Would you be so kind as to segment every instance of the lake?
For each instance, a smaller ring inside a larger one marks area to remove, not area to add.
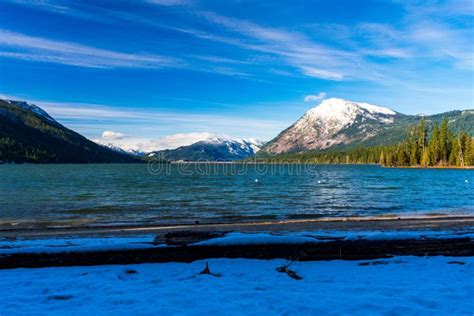
[[[0,226],[16,223],[23,225],[68,224],[150,224],[206,222],[227,222],[272,219],[296,219],[326,217],[366,216],[396,214],[409,215],[440,213],[445,214],[474,214],[474,170],[444,169],[393,169],[362,165],[255,165],[213,164],[163,165],[129,164],[50,165],[6,165],[0,165]]]

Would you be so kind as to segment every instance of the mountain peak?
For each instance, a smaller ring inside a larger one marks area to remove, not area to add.
[[[39,107],[33,104],[28,103],[24,101],[11,100],[2,98],[0,98],[0,100],[1,100],[7,103],[18,107],[31,112],[46,119],[51,122],[56,123],[57,123],[48,113]]]
[[[391,109],[367,103],[356,102],[342,99],[338,98],[331,98],[322,101],[319,105],[306,112],[310,115],[317,117],[321,119],[346,119],[362,111],[366,112],[373,115],[396,115],[396,112],[392,111]]]
[[[367,103],[356,102],[337,98],[331,98],[322,101],[320,104],[306,112],[299,120],[265,147],[265,151],[275,153],[279,153],[297,150],[325,149],[338,144],[345,144],[366,139],[371,137],[388,125],[392,124],[397,113],[387,108]]]
[[[397,114],[393,111],[387,108],[367,103],[355,102],[337,98],[331,98],[322,101],[319,105],[309,110],[302,118],[299,122],[305,124],[309,122],[313,123],[317,122],[326,126],[328,132],[339,130],[344,127],[350,125],[355,122],[357,116],[360,115],[368,119],[380,121],[384,123],[390,123],[394,121],[389,117]]]
[[[0,99],[0,137],[3,141],[0,145],[0,160],[8,162],[21,163],[101,163],[114,162],[118,163],[135,162],[142,162],[139,159],[107,149],[92,142],[81,135],[61,125],[39,107],[22,101],[17,101]]]
[[[191,145],[180,147],[176,149],[158,151],[150,154],[154,156],[159,155],[167,160],[174,161],[229,161],[247,158],[258,152],[263,143],[253,139],[237,139],[224,136],[215,136],[207,139],[199,141]]]

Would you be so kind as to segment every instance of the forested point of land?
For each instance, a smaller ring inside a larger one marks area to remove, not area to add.
[[[463,167],[474,166],[474,139],[468,134],[461,131],[456,134],[451,131],[448,127],[448,119],[443,120],[442,124],[435,123],[433,130],[429,135],[426,125],[425,120],[421,119],[417,125],[407,129],[405,140],[395,145],[389,146],[359,147],[346,150],[337,150],[311,151],[300,153],[294,153],[282,154],[274,157],[256,158],[259,161],[265,162],[286,163],[307,163],[340,164],[378,164],[389,167]]]

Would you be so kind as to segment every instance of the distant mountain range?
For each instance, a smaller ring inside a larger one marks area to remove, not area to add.
[[[358,146],[368,147],[373,146],[384,146],[396,144],[405,138],[407,128],[417,124],[422,116],[416,115],[405,115],[384,107],[363,103],[354,102],[341,99],[331,98],[324,101],[307,112],[297,121],[264,146],[259,153],[259,157],[268,154],[277,154],[312,151],[322,151],[332,149],[348,149]],[[428,129],[432,129],[435,122],[441,123],[444,118],[448,119],[449,127],[453,132],[462,131],[474,136],[474,110],[466,110],[464,111],[453,111],[435,115],[424,116]]]
[[[418,115],[405,115],[384,107],[333,98],[324,101],[304,114],[299,120],[283,131],[275,138],[266,144],[252,139],[237,139],[218,137],[203,140],[187,146],[148,153],[126,151],[119,147],[110,143],[96,143],[63,126],[39,107],[22,101],[0,100],[0,162],[30,163],[123,163],[142,162],[147,158],[163,159],[167,161],[231,161],[244,159],[256,155],[261,158],[269,155],[305,152],[309,151],[346,150],[356,147],[386,146],[396,144],[405,138],[406,130],[419,122],[422,116]],[[441,123],[444,118],[448,119],[449,129],[455,133],[459,130],[474,136],[474,110],[452,111],[436,115],[424,116],[429,133],[435,122]]]
[[[239,160],[253,156],[259,150],[263,143],[252,139],[235,139],[219,137],[215,137],[207,140],[200,141],[188,146],[183,146],[176,149],[163,150],[154,152],[147,155],[150,157],[158,157],[170,161],[228,161]]]
[[[143,157],[148,153],[139,150],[135,150],[131,149],[127,150],[119,146],[112,144],[112,143],[99,140],[92,140],[96,143],[102,146],[112,150],[119,153],[135,156],[139,157]]]
[[[39,107],[21,101],[5,100],[0,100],[0,162],[29,163],[124,163],[143,162],[141,160],[128,154],[118,152],[99,145],[60,124]]]

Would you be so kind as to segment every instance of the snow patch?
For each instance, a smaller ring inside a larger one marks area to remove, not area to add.
[[[325,100],[319,105],[307,112],[305,116],[307,116],[313,121],[320,121],[324,123],[333,130],[338,130],[354,122],[357,115],[365,115],[372,119],[379,120],[385,123],[392,123],[394,118],[386,118],[380,116],[392,116],[397,114],[390,109],[366,103],[359,103],[336,98],[331,98]]]
[[[356,240],[396,240],[423,239],[427,238],[432,239],[463,238],[469,238],[474,239],[474,231],[432,231],[423,230],[419,231],[359,231],[355,232],[349,231],[324,231],[302,232],[297,232],[282,234],[258,233],[230,233],[222,237],[212,239],[196,243],[193,245],[208,246],[242,245],[255,244],[289,244],[316,243],[327,242],[337,240],[355,241]]]
[[[116,250],[139,249],[144,249],[153,247],[157,247],[150,243],[153,241],[154,236],[150,235],[142,235],[144,236],[128,237],[96,237],[74,238],[31,239],[0,240],[0,255],[4,255],[20,253],[49,253],[72,252],[99,251]]]
[[[474,308],[474,288],[472,282],[474,278],[474,257],[396,257],[391,259],[367,261],[332,261],[298,262],[290,267],[301,276],[302,280],[297,281],[275,270],[288,262],[282,260],[214,259],[189,263],[175,263],[53,268],[0,270],[0,315],[65,315],[120,315],[124,313],[134,315],[219,315],[382,315],[471,315]],[[220,277],[199,274],[205,266],[207,261],[212,272],[219,273]]]
[[[48,113],[36,105],[27,103],[28,102],[12,100],[2,99],[4,101],[10,104],[34,113],[39,116],[44,118],[49,121],[57,124],[57,121],[52,118]]]
[[[272,233],[249,233],[231,232],[221,237],[195,243],[192,246],[215,246],[269,244],[291,244],[314,243],[322,243],[337,240],[391,240],[424,239],[470,238],[474,240],[474,231],[469,230],[461,231],[441,231],[422,230],[418,231],[320,231],[292,232],[276,234]],[[74,238],[32,239],[0,240],[0,255],[20,253],[52,253],[78,251],[104,251],[111,250],[144,249],[158,246],[152,244],[155,235],[141,235],[130,237],[96,237]],[[165,244],[158,247],[166,247]]]

